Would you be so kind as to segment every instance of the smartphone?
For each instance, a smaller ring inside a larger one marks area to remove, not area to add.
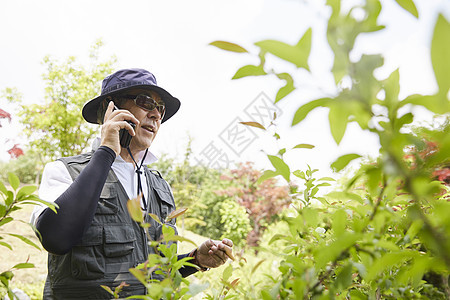
[[[128,148],[131,141],[132,137],[128,131],[124,128],[122,128],[119,132],[120,145],[124,148]],[[136,126],[133,122],[126,120],[133,128],[134,130]],[[115,105],[114,107],[114,110],[118,109]]]

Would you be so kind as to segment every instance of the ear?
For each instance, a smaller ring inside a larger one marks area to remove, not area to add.
[[[110,96],[108,96],[100,102],[99,107],[97,111],[97,120],[98,124],[102,125],[104,120],[104,118],[108,104],[112,99]]]

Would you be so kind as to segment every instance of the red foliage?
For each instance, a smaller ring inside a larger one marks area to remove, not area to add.
[[[11,122],[11,117],[10,113],[7,112],[1,109],[0,110],[0,119],[6,119],[4,118],[8,119],[9,122]],[[1,123],[0,126],[1,128]]]
[[[450,167],[446,167],[441,169],[436,170],[433,172],[433,176],[437,178],[439,181],[443,181],[444,182],[448,185],[450,185]]]
[[[414,170],[420,160],[424,161],[428,158],[434,154],[439,151],[439,143],[433,141],[425,140],[425,145],[424,149],[420,150],[420,151],[414,148],[410,149],[410,152],[404,155],[405,160],[410,162],[410,167]],[[441,166],[436,168],[436,169],[432,171],[432,176],[440,181],[444,182],[446,185],[450,185],[450,166]]]
[[[18,147],[18,144],[15,144],[12,148],[7,151],[10,155],[12,159],[16,158],[22,155],[24,155],[24,153],[22,149]]]
[[[220,195],[224,195],[235,198],[238,203],[244,207],[249,215],[253,228],[247,238],[247,243],[251,246],[257,246],[261,235],[265,229],[267,224],[274,221],[283,209],[287,207],[291,203],[291,199],[289,195],[289,190],[287,186],[277,186],[274,178],[266,180],[260,184],[255,184],[261,175],[260,171],[253,169],[253,163],[239,164],[239,168],[231,171],[231,176],[222,176],[221,179],[237,182],[237,185],[217,192]]]
[[[439,151],[439,147],[438,143],[430,141],[425,141],[426,145],[425,149],[421,151],[418,153],[421,158],[424,159],[425,159],[438,151]]]

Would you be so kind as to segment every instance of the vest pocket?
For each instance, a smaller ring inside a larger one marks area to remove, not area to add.
[[[72,277],[77,279],[88,280],[102,278],[105,272],[105,261],[101,254],[102,234],[102,226],[90,226],[84,235],[80,243],[71,250],[71,269]]]
[[[153,187],[153,189],[155,192],[160,203],[161,213],[161,221],[164,222],[167,216],[174,210],[175,210],[175,205],[173,197],[169,191],[166,191],[159,188]]]
[[[104,226],[105,242],[103,248],[106,257],[119,257],[127,255],[131,253],[134,249],[136,238],[135,234],[131,225],[123,224],[119,226]]]
[[[117,192],[114,186],[111,184],[106,183],[103,188],[98,202],[96,214],[107,215],[113,215],[117,214],[119,209],[118,204],[118,197]]]

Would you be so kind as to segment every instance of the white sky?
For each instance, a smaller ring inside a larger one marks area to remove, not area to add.
[[[350,125],[340,147],[336,146],[330,134],[327,119],[327,109],[316,110],[304,123],[293,128],[289,125],[297,108],[307,101],[320,96],[318,86],[330,92],[332,55],[323,39],[328,11],[323,9],[323,1],[309,1],[315,4],[306,4],[300,0],[270,0],[184,1],[180,0],[154,1],[79,0],[75,1],[49,0],[2,1],[0,13],[0,88],[17,87],[28,103],[43,101],[44,87],[41,76],[44,71],[41,61],[46,54],[64,60],[69,56],[75,56],[82,60],[87,58],[89,47],[100,37],[105,43],[102,52],[105,56],[116,55],[118,59],[117,68],[137,67],[146,68],[155,74],[159,84],[181,100],[182,106],[178,114],[162,126],[152,150],[157,156],[164,152],[181,159],[187,140],[187,132],[194,138],[194,156],[199,157],[202,150],[212,142],[233,160],[256,161],[258,167],[271,167],[261,149],[274,155],[278,147],[291,147],[303,142],[317,145],[314,150],[295,150],[286,157],[292,167],[304,169],[307,163],[329,176],[328,165],[340,155],[353,152],[373,156],[378,153],[378,143],[374,137]],[[275,39],[295,44],[309,26],[313,26],[313,47],[309,63],[313,72],[312,79],[305,79],[304,73],[287,64],[277,64],[277,71],[294,71],[298,89],[278,104],[283,113],[279,121],[279,132],[283,139],[276,145],[257,130],[258,138],[237,157],[218,137],[236,117],[245,117],[244,110],[262,92],[273,100],[282,82],[272,77],[261,77],[230,80],[238,68],[244,65],[258,63],[251,55],[229,53],[208,45],[211,41],[224,40],[238,43],[250,50],[256,50],[253,43],[263,39]],[[376,53],[382,51],[386,57],[386,68],[376,73],[382,78],[399,66],[401,73],[402,95],[414,93],[432,93],[436,89],[429,56],[429,48],[432,30],[438,12],[443,12],[450,20],[450,0],[415,0],[421,14],[419,21],[405,12],[392,0],[385,0],[379,22],[388,26],[389,30],[359,39],[355,57],[363,53]],[[3,119],[0,131],[2,142],[9,139],[6,145],[0,145],[0,159],[7,159],[6,149],[23,140],[17,136],[16,123],[8,124]],[[0,108],[12,109],[0,99]],[[427,114],[419,112],[419,118],[426,118]]]

